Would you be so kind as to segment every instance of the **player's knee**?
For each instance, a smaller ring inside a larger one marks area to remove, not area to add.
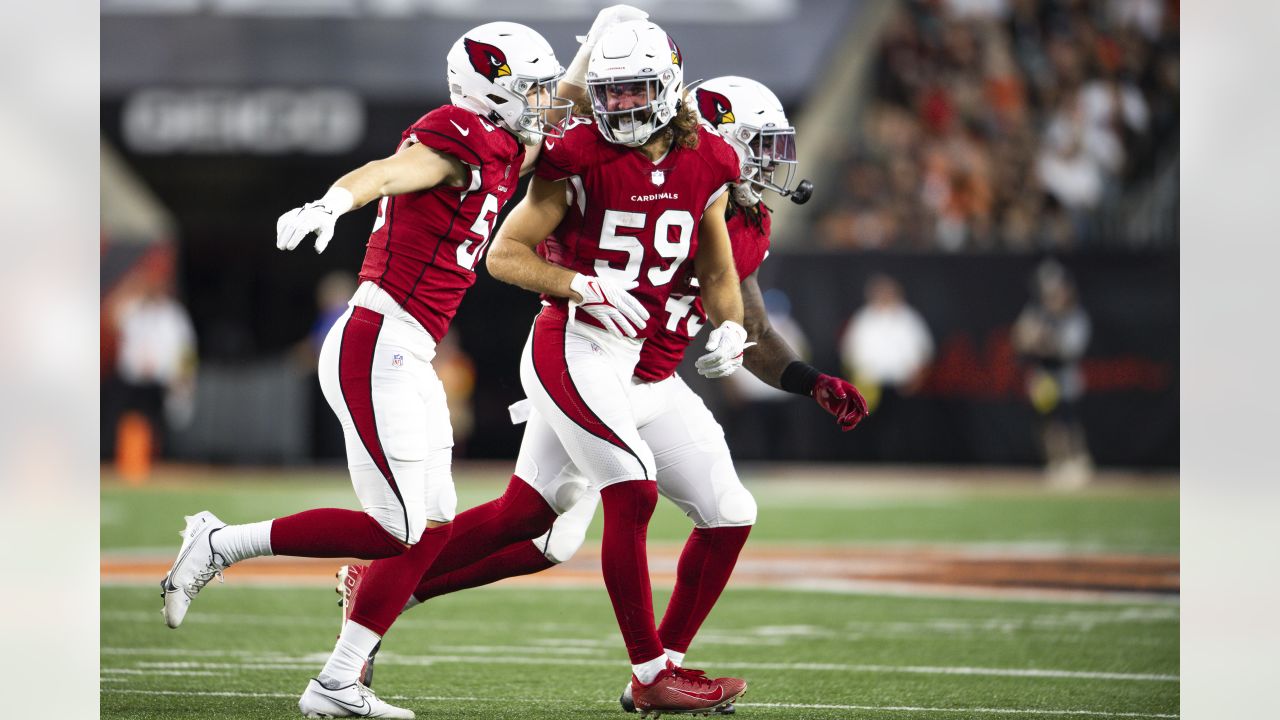
[[[425,512],[422,508],[414,509],[404,507],[393,500],[389,505],[371,507],[365,506],[365,513],[375,520],[381,529],[392,539],[397,543],[405,545],[413,545],[418,541],[425,530],[426,522]]]
[[[438,523],[449,523],[456,517],[457,497],[451,473],[451,460],[446,449],[444,457],[429,465],[427,469],[425,499],[425,519]]]
[[[730,488],[721,494],[718,499],[718,521],[715,525],[722,526],[743,526],[752,525],[756,522],[757,514],[757,505],[752,494],[744,487],[740,485]]]
[[[456,489],[451,481],[438,486],[428,488],[425,516],[427,520],[442,523],[452,522],[456,515],[457,501]]]
[[[426,507],[420,504],[418,506],[409,508],[407,514],[408,529],[406,543],[410,545],[416,544],[421,538],[427,527],[427,516]]]
[[[547,534],[534,541],[549,561],[557,564],[565,562],[572,558],[585,541],[586,528],[573,525],[563,526],[558,522]]]
[[[585,494],[588,486],[583,482],[575,480],[560,484],[553,492],[554,499],[551,503],[558,513],[563,513],[574,507]]]

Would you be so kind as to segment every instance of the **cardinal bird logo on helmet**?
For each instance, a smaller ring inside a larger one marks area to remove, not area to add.
[[[464,45],[473,68],[491,82],[498,78],[511,75],[511,71],[506,58],[502,50],[493,45],[464,38]]]
[[[672,62],[678,67],[682,67],[682,55],[674,40],[668,35],[668,40],[672,55]]]
[[[717,127],[722,124],[736,122],[730,101],[724,95],[705,89],[698,89],[697,96],[699,111],[703,118],[713,126]]]

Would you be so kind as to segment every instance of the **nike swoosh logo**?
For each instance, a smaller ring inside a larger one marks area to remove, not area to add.
[[[554,142],[546,141],[545,145],[548,150],[550,150],[554,148]]]
[[[675,691],[696,699],[714,702],[723,698],[723,688],[717,687],[714,693],[706,692],[698,692],[683,690],[676,688],[671,688]]]
[[[457,130],[461,135],[465,137],[465,136],[469,135],[469,129],[464,129],[451,119],[450,122]]]
[[[328,695],[328,699],[344,707],[359,713],[361,715],[367,715],[373,710],[363,696],[359,705],[354,705],[346,702],[332,695]]]

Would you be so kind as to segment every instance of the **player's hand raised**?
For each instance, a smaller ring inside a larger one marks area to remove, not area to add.
[[[732,321],[726,321],[717,328],[711,331],[706,348],[708,352],[695,361],[699,374],[709,378],[718,378],[730,375],[742,366],[744,350],[756,344],[747,342],[747,332],[741,325]]]
[[[342,188],[334,187],[321,199],[291,210],[281,215],[277,222],[277,249],[293,251],[309,234],[316,234],[315,249],[317,253],[322,253],[332,238],[336,222],[339,216],[351,209],[353,202],[352,193]]]
[[[843,431],[850,431],[869,414],[866,401],[854,385],[842,379],[829,375],[823,374],[818,376],[813,388],[812,396],[821,407],[833,415]]]
[[[620,336],[634,338],[645,326],[649,317],[648,311],[627,290],[636,286],[634,282],[626,286],[605,278],[576,274],[571,283],[570,288],[582,298],[581,303],[570,300],[570,316],[571,322],[578,307],[591,315],[608,330]]]
[[[597,15],[587,35],[575,37],[579,43],[592,47],[608,29],[623,22],[647,19],[649,15],[647,12],[626,4],[621,4],[603,8]]]

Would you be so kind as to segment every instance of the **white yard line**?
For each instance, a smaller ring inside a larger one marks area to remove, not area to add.
[[[1177,719],[1180,715],[1170,714],[1098,711],[1078,709],[971,708],[856,705],[826,704],[768,703],[738,703],[739,707],[749,707],[795,709],[857,710],[877,712],[919,712],[989,714],[1024,716],[1073,716],[1115,718]],[[168,696],[259,698],[297,698],[298,693],[276,693],[217,691],[180,691],[104,688],[102,693],[111,693]],[[383,698],[389,700],[423,702],[439,701],[504,703],[529,702],[529,698],[487,698],[467,697],[387,695]],[[616,701],[596,701],[602,704],[615,705]]]
[[[1179,676],[1172,674],[1103,672],[1032,668],[1001,668],[958,666],[901,666],[866,664],[809,663],[716,662],[714,667],[728,669],[886,674],[906,674],[1100,680],[1139,682],[1179,682]],[[390,665],[426,666],[438,664],[484,663],[514,665],[543,665],[609,667],[618,664],[612,660],[554,657],[498,656],[480,653],[475,655],[403,655],[387,652],[379,655],[379,662]],[[312,657],[278,656],[242,656],[239,662],[207,662],[185,661],[159,662],[136,662],[135,667],[168,670],[293,670],[309,668],[315,662]]]
[[[1145,682],[1179,682],[1179,675],[1163,674],[1056,670],[1048,669],[987,668],[981,667],[856,665],[816,663],[773,663],[729,662],[715,663],[717,667],[751,669],[829,671],[861,673],[894,673],[940,675],[963,675],[976,676],[1111,680]]]
[[[218,676],[225,675],[225,673],[203,670],[164,670],[148,668],[101,668],[100,673],[108,675],[156,676]]]

